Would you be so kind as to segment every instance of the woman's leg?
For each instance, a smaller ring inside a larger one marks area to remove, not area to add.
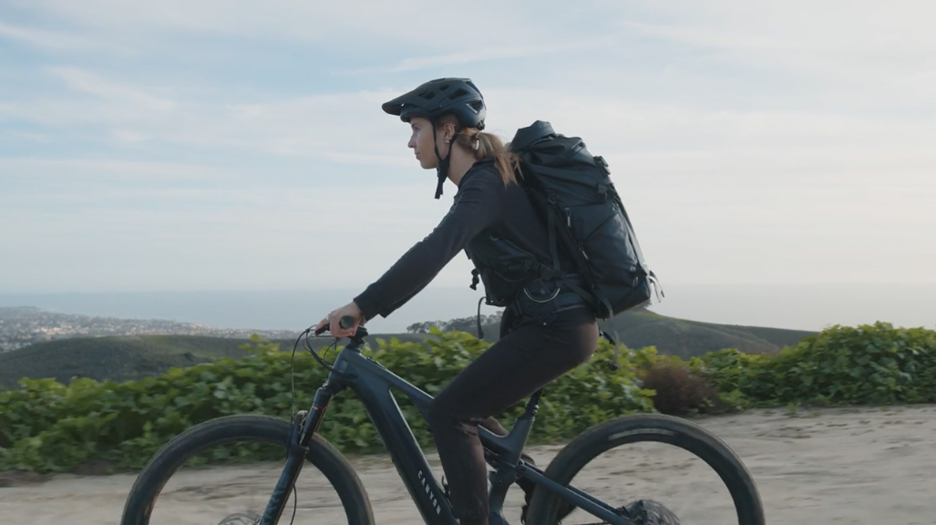
[[[487,478],[482,446],[477,435],[477,426],[480,421],[499,413],[590,358],[597,345],[598,331],[593,314],[584,307],[560,313],[541,320],[521,320],[510,333],[503,337],[458,375],[435,399],[430,408],[428,421],[433,433],[451,492],[452,509],[462,525],[486,525],[488,521]]]

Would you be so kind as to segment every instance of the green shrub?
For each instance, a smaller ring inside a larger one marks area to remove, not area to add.
[[[591,426],[617,416],[642,411],[676,412],[735,410],[758,405],[936,403],[936,332],[924,329],[898,329],[884,323],[851,328],[836,326],[772,355],[750,355],[728,348],[683,362],[677,357],[659,356],[653,347],[637,350],[622,348],[616,357],[613,347],[602,341],[593,359],[546,387],[531,440],[538,443],[568,438]],[[0,470],[61,471],[99,462],[138,469],[169,439],[197,423],[219,416],[242,413],[260,413],[285,418],[310,404],[314,390],[326,380],[326,372],[306,352],[295,355],[296,407],[291,406],[290,354],[279,351],[278,345],[255,339],[245,348],[249,355],[241,360],[226,359],[167,372],[161,376],[120,383],[76,379],[67,386],[50,379],[20,381],[21,389],[0,393]],[[419,342],[381,341],[367,354],[433,395],[491,344],[462,332],[435,332],[435,338]],[[354,453],[384,450],[359,401],[347,391],[334,399],[319,431],[342,451]],[[431,446],[431,437],[415,408],[405,397],[397,399],[420,444]],[[506,425],[524,409],[522,401],[502,415]]]
[[[202,421],[229,414],[260,413],[286,418],[291,415],[290,354],[278,351],[277,346],[255,339],[248,357],[238,360],[225,359],[184,369],[173,369],[158,377],[118,383],[78,379],[66,386],[51,380],[21,380],[21,389],[0,393],[0,439],[8,445],[0,449],[0,470],[65,471],[89,462],[103,460],[127,468],[140,468],[169,438]],[[603,344],[592,362],[583,365],[549,386],[542,400],[532,439],[540,442],[570,436],[600,421],[632,412],[652,410],[649,392],[640,388],[626,359],[639,359],[642,353],[626,350],[619,358],[625,366],[615,371],[605,365],[614,358],[612,350]],[[490,344],[462,332],[446,332],[422,343],[378,342],[376,350],[365,352],[431,394],[435,394]],[[373,452],[384,448],[358,400],[348,391],[334,398],[319,432],[345,452]],[[309,406],[314,390],[326,380],[326,371],[307,354],[296,354],[295,359],[296,410]],[[397,398],[421,445],[431,445],[431,438],[415,408],[407,399]],[[522,402],[505,414],[506,421],[522,412]]]
[[[739,406],[759,405],[816,404],[878,404],[936,402],[936,332],[921,328],[894,328],[890,323],[878,323],[853,327],[833,326],[773,355],[748,355],[729,348],[690,360],[689,366],[716,387],[722,400],[731,400]]]
[[[750,398],[782,404],[792,403],[817,404],[877,404],[931,402],[936,401],[936,332],[922,328],[898,329],[887,323],[879,323],[854,327],[834,326],[816,335],[807,338],[798,344],[761,363],[760,369],[749,375],[748,380],[742,391]]]

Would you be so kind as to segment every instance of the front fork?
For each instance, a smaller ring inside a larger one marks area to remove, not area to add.
[[[341,388],[332,386],[328,382],[317,390],[310,411],[299,411],[293,419],[288,439],[286,463],[263,515],[260,520],[258,525],[276,525],[284,510],[287,499],[302,469],[309,450],[309,445],[323,418],[324,414],[331,399]]]

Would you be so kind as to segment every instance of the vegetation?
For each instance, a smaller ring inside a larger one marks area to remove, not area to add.
[[[187,367],[224,358],[240,359],[248,355],[242,346],[249,342],[246,338],[242,339],[208,336],[175,335],[86,337],[42,342],[0,354],[0,390],[16,388],[19,378],[51,378],[66,384],[74,378],[86,378],[102,381],[120,382],[157,376],[175,367]],[[426,335],[406,334],[398,337],[404,340],[416,341],[426,339]],[[283,350],[291,350],[295,341],[274,341]],[[327,340],[321,338],[316,344],[325,346]]]
[[[22,380],[20,389],[0,393],[0,470],[53,471],[70,470],[92,461],[105,461],[124,468],[140,468],[154,452],[176,434],[199,422],[226,414],[258,413],[287,417],[292,413],[290,382],[290,355],[277,350],[277,345],[256,340],[248,356],[239,360],[225,359],[184,369],[176,368],[158,377],[118,383],[78,379],[67,386],[50,379]],[[534,440],[567,438],[585,428],[616,415],[651,410],[650,392],[639,388],[632,365],[614,371],[607,365],[614,352],[604,344],[595,359],[552,384],[540,405],[540,420],[536,426]],[[431,394],[436,393],[489,344],[462,332],[437,333],[438,337],[419,343],[397,341],[383,342],[369,354],[393,370],[405,370],[407,378]],[[346,392],[333,401],[320,432],[345,452],[369,452],[383,448],[359,401]],[[323,383],[327,374],[306,354],[295,355],[296,407],[308,406],[315,388]],[[430,437],[414,406],[401,400],[401,405],[421,444],[430,445]],[[626,352],[620,359],[648,360],[654,352],[650,349],[644,352]],[[507,417],[520,415],[522,405],[516,406]]]
[[[426,334],[431,333],[433,328],[437,329],[443,332],[454,331],[462,331],[477,336],[477,325],[480,323],[484,332],[498,327],[502,317],[502,311],[494,314],[458,318],[445,321],[431,321],[419,322],[409,325],[406,329],[407,333],[420,334]],[[495,333],[491,335],[496,338],[497,334]]]
[[[223,358],[240,359],[247,354],[241,347],[248,340],[217,337],[216,336],[134,336],[79,338],[44,342],[0,354],[0,390],[16,388],[19,378],[51,378],[66,384],[74,377],[117,382],[157,376],[174,367],[186,367]],[[631,348],[655,347],[660,353],[679,356],[686,359],[724,348],[735,348],[746,353],[760,353],[777,351],[786,346],[795,345],[800,339],[814,333],[779,329],[710,324],[677,319],[659,315],[642,308],[635,308],[616,317],[608,323],[602,323],[603,329],[616,335],[620,342]],[[412,324],[406,334],[377,334],[374,338],[396,338],[401,341],[420,342],[430,337],[431,330],[461,331],[477,335],[476,317]],[[486,342],[495,342],[499,334],[500,314],[486,315],[481,318]],[[282,350],[292,350],[294,341],[276,340]],[[315,345],[327,345],[327,339],[317,339]]]
[[[921,328],[897,329],[886,322],[856,327],[834,326],[776,354],[768,355],[748,355],[733,349],[721,350],[689,361],[689,366],[725,395],[745,400],[749,403],[790,404],[880,404],[936,402],[936,331]]]
[[[685,415],[693,413],[714,411],[720,404],[717,390],[704,378],[695,373],[678,358],[674,360],[658,359],[651,365],[640,372],[639,377],[643,382],[643,387],[654,391],[653,399],[653,405],[656,410],[662,413],[674,415]]]
[[[780,352],[756,355],[726,348],[684,361],[677,356],[659,356],[655,348],[623,349],[618,357],[619,369],[608,366],[615,358],[613,348],[602,341],[595,358],[548,386],[531,439],[541,442],[565,439],[598,422],[640,410],[687,414],[791,404],[871,404],[936,402],[936,332],[924,329],[899,329],[885,323],[856,327],[832,327]],[[0,470],[22,470],[40,472],[70,470],[90,462],[104,462],[122,468],[138,468],[171,437],[201,421],[226,414],[261,413],[287,418],[293,411],[290,384],[290,355],[278,350],[278,345],[255,338],[240,360],[225,358],[183,369],[176,367],[163,375],[119,383],[79,379],[66,386],[52,379],[22,380],[20,389],[0,393]],[[464,332],[435,332],[422,342],[381,341],[369,354],[391,369],[403,371],[408,379],[433,395],[490,344]],[[335,398],[320,432],[345,452],[369,452],[383,448],[359,402],[348,393]],[[296,408],[309,404],[314,389],[325,380],[325,372],[306,353],[295,357]],[[401,405],[421,444],[430,445],[430,436],[414,407],[402,398]],[[504,416],[507,420],[521,413],[521,403]]]
[[[178,335],[150,336],[89,337],[43,342],[0,354],[0,387],[12,388],[20,378],[51,378],[67,384],[73,377],[89,378],[100,381],[105,380],[123,381],[161,374],[173,367],[185,367],[222,358],[242,358],[247,353],[239,347],[248,341],[218,337]]]

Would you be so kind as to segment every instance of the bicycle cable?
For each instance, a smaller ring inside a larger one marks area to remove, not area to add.
[[[314,348],[311,341],[312,337],[309,331],[305,331],[301,337],[303,337],[303,346],[313,357],[316,361],[332,374],[339,377],[351,378],[355,375],[335,370],[331,363],[327,362]],[[340,338],[335,338],[333,343],[326,348],[326,356],[328,349],[337,350]]]
[[[298,500],[298,495],[297,490],[295,484],[293,484],[293,488],[294,506],[291,518],[290,523],[289,525],[293,525],[296,515]]]
[[[295,371],[294,362],[295,356],[300,340],[314,328],[310,327],[298,335],[292,351],[290,364],[291,396],[291,406],[290,413],[295,415],[296,409],[295,380]]]
[[[308,334],[314,331],[311,326],[298,335],[291,354],[290,365],[291,402],[291,408],[290,413],[295,415],[296,411],[295,369],[295,355],[300,341],[305,337],[305,341],[308,341]],[[294,483],[292,487],[293,493],[293,510],[290,522],[290,525],[293,525],[296,516],[298,503],[298,492]],[[314,351],[308,343],[305,347],[316,357],[318,361],[324,364],[324,360],[320,358]],[[334,344],[337,345],[337,338]]]

